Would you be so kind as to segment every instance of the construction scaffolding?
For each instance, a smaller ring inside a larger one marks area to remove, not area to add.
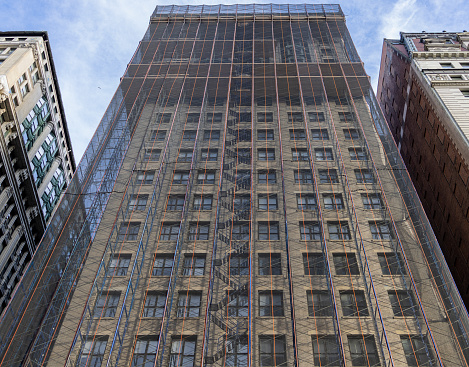
[[[111,366],[468,366],[468,316],[376,100],[338,5],[226,5],[217,6],[157,6],[145,34],[37,252],[0,321],[0,366],[22,365]]]

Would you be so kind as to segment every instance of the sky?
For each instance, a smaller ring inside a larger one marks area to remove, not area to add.
[[[156,6],[170,4],[174,1],[148,0],[0,0],[0,30],[5,31],[23,30],[48,32],[75,158],[78,163],[105,111],[132,56],[148,25],[150,16]],[[469,0],[358,0],[328,1],[310,2],[313,3],[339,3],[346,16],[347,25],[362,61],[375,89],[377,85],[383,38],[399,38],[399,32],[443,32],[460,32],[468,28]],[[178,1],[177,5],[196,4],[218,4],[220,1],[200,1]],[[253,2],[239,0],[233,3],[249,4]],[[290,0],[282,3],[305,3]],[[257,3],[270,3],[262,0]]]

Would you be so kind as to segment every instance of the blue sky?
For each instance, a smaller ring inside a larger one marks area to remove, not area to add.
[[[75,159],[79,161],[107,106],[131,57],[144,34],[149,22],[149,17],[157,4],[165,5],[173,2],[156,0],[33,0],[0,0],[0,30],[44,30],[48,31],[74,151]],[[339,3],[347,17],[347,25],[374,87],[377,83],[383,38],[399,38],[399,31],[418,32],[424,30],[429,32],[448,31],[458,32],[469,28],[467,17],[469,13],[469,0],[347,0],[342,2],[336,1],[321,1],[312,3]],[[220,1],[195,1],[179,1],[178,5],[191,4],[216,4]],[[252,1],[237,1],[237,3],[252,3]],[[303,3],[304,1],[290,1],[287,3]]]

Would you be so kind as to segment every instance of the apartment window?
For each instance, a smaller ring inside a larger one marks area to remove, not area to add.
[[[339,348],[336,337],[332,335],[322,335],[318,336],[313,336],[312,339],[313,344],[314,366],[341,366],[341,359],[339,352]]]
[[[245,255],[232,255],[229,262],[230,272],[231,275],[249,275],[249,256]]]
[[[204,133],[204,140],[219,140],[220,138],[220,131],[218,130],[205,130]]]
[[[181,292],[179,295],[177,311],[177,317],[197,317],[200,315],[201,299],[201,292]]]
[[[231,234],[233,240],[241,241],[250,239],[249,238],[249,224],[245,223],[235,222],[232,226]]]
[[[132,195],[129,200],[128,209],[131,211],[137,210],[140,211],[144,210],[146,207],[148,196],[147,194],[142,194],[140,195]]]
[[[225,366],[229,367],[234,366],[248,366],[249,346],[247,337],[240,337],[231,341],[232,340],[227,340],[225,352],[226,351],[224,367]]]
[[[20,86],[26,79],[27,78],[26,73],[23,73],[17,81]]]
[[[303,122],[303,114],[300,112],[288,112],[288,122]]]
[[[193,154],[194,153],[190,150],[180,150],[179,152],[177,161],[180,162],[191,162]]]
[[[366,149],[353,147],[354,148],[349,148],[350,159],[353,160],[367,160],[367,155],[365,150]]]
[[[128,268],[130,264],[131,256],[130,254],[121,254],[117,255],[113,255],[115,256],[111,259],[109,270],[110,270],[110,274],[116,276],[125,276],[127,273]]]
[[[120,226],[117,238],[118,241],[122,241],[126,240],[129,241],[133,241],[137,240],[140,224],[139,222],[122,222]]]
[[[321,122],[325,121],[325,116],[323,112],[310,112],[308,113],[310,122]]]
[[[173,339],[172,341],[170,355],[169,367],[187,367],[194,366],[195,362],[196,342],[196,337],[191,337],[182,336]]]
[[[215,182],[215,171],[212,171],[207,170],[203,171],[199,171],[197,179],[198,184],[214,184]]]
[[[217,161],[218,157],[218,150],[216,149],[205,149],[202,151],[201,158],[204,161]]]
[[[165,130],[154,130],[151,132],[151,136],[150,139],[153,141],[163,141],[165,140],[166,132]]]
[[[184,196],[182,195],[172,195],[168,197],[167,207],[166,210],[171,211],[178,211],[183,209],[184,203]]]
[[[461,90],[462,95],[467,98],[469,98],[469,90]]]
[[[100,317],[114,317],[117,311],[120,296],[120,292],[108,292],[110,293],[100,295],[97,300],[94,311],[94,316],[99,318]]]
[[[317,210],[317,204],[316,195],[314,194],[298,194],[296,195],[297,201],[297,208],[300,210]]]
[[[339,183],[337,172],[335,169],[322,169],[318,171],[320,183],[329,184],[327,183],[332,184]]]
[[[233,298],[228,304],[228,316],[233,317],[247,317],[249,312],[248,306],[249,302],[249,297],[247,292],[242,292],[241,294],[236,297]],[[228,292],[226,294],[228,297]]]
[[[333,259],[335,270],[336,275],[359,275],[360,273],[359,268],[355,254],[349,253],[342,254],[333,254]]]
[[[329,137],[327,129],[312,129],[311,132],[311,138],[314,142],[315,141],[329,140]]]
[[[282,275],[281,260],[281,254],[277,253],[269,253],[265,254],[259,254],[259,275]]]
[[[87,341],[84,343],[82,351],[80,355],[79,366],[82,367],[97,367],[101,366],[103,359],[107,343],[108,336],[97,336],[91,341]]]
[[[274,170],[260,170],[258,173],[258,180],[259,184],[275,184],[276,182],[276,171]]]
[[[143,313],[143,317],[163,317],[166,299],[166,292],[155,292],[149,291],[146,295],[144,308]]]
[[[418,314],[418,309],[415,301],[413,297],[411,292],[406,290],[392,290],[388,292],[391,305],[394,315],[399,317],[403,316],[407,316],[412,317]]]
[[[132,367],[153,366],[156,361],[156,357],[158,341],[158,337],[139,337],[136,341],[134,353],[132,359]]]
[[[440,63],[440,66],[445,69],[449,69],[453,68],[453,65],[450,63]]]
[[[374,183],[375,181],[375,179],[371,170],[369,169],[356,169],[355,172],[357,183]]]
[[[260,366],[262,367],[279,366],[287,365],[286,350],[285,337],[282,335],[277,335],[273,336],[269,335],[267,336],[259,336],[260,358]]]
[[[212,195],[200,195],[202,196],[195,197],[194,202],[193,209],[196,210],[211,210],[212,208]]]
[[[292,140],[301,141],[306,140],[306,137],[305,130],[301,129],[290,129],[290,139]]]
[[[389,224],[386,222],[373,222],[375,223],[370,223],[370,227],[373,239],[382,240],[388,240],[392,239],[392,233]]]
[[[265,149],[258,149],[258,159],[261,161],[271,160],[275,160],[275,149],[267,149],[263,148]]]
[[[204,275],[205,269],[205,255],[186,255],[184,259],[183,270],[183,275],[190,276],[200,276]]]
[[[251,122],[251,113],[249,112],[243,112],[239,113],[239,122]]]
[[[174,261],[173,259],[173,255],[167,254],[165,255],[157,255],[155,256],[155,260],[152,271],[152,275],[155,276],[167,276],[171,275],[171,273]]]
[[[185,141],[195,141],[197,133],[197,131],[195,130],[184,130],[182,140]]]
[[[324,257],[322,253],[304,253],[303,256],[303,260],[305,275],[325,275],[326,273],[324,259]]]
[[[161,227],[160,239],[164,241],[177,240],[179,232],[180,224],[179,222],[175,222],[173,223],[163,223]]]
[[[329,236],[331,240],[350,240],[351,238],[350,230],[349,226],[347,222],[329,222],[328,224],[329,232]]]
[[[378,194],[361,194],[363,203],[365,209],[382,209],[383,205],[381,200],[381,196]]]
[[[145,149],[144,160],[145,161],[158,161],[161,153],[161,150],[159,149]]]
[[[321,227],[319,223],[320,222],[301,222],[299,223],[300,231],[300,236],[301,240],[320,240],[321,238]]]
[[[340,298],[342,307],[343,315],[346,316],[355,317],[360,316],[360,317],[369,315],[364,292],[356,290],[352,290],[348,291],[340,291]]]
[[[299,148],[293,148],[292,151],[292,160],[295,161],[309,161],[309,155],[307,149]]]
[[[295,183],[307,184],[308,183],[313,183],[313,175],[311,171],[309,170],[298,170],[294,171],[294,177]]]
[[[222,113],[208,113],[207,116],[207,123],[213,124],[214,123],[221,123],[222,121]]]
[[[273,113],[271,112],[259,112],[261,113],[257,113],[257,118],[258,122],[273,122]]]
[[[387,253],[379,253],[378,258],[383,275],[396,275],[405,274],[405,266],[400,254],[401,253],[394,253],[391,252]]]
[[[344,204],[343,199],[341,194],[325,194],[323,195],[324,205],[324,209],[333,210],[339,210],[344,209]]]
[[[259,293],[259,316],[284,316],[283,303],[283,293],[280,291],[263,291]]]
[[[373,335],[358,335],[356,336],[348,336],[348,340],[352,362],[352,366],[380,366],[380,362]]]
[[[277,199],[277,195],[275,194],[259,194],[258,199],[258,206],[259,210],[277,210],[278,208]]]
[[[200,117],[200,113],[188,113],[187,116],[187,120],[186,118],[187,123],[198,123]]]
[[[276,222],[260,222],[258,225],[258,234],[259,240],[267,240],[271,241],[275,240],[279,240],[279,224]]]
[[[21,87],[20,88],[21,96],[24,98],[27,93],[29,93],[30,89],[29,91],[29,86],[27,83],[25,84]]]
[[[321,161],[328,161],[333,160],[333,156],[332,149],[330,148],[316,148],[315,150],[315,154],[316,160]]]
[[[326,290],[313,290],[307,292],[308,312],[309,316],[319,317],[320,316],[333,316],[332,302],[330,293]]]
[[[407,365],[410,366],[423,366],[427,367],[435,364],[433,357],[432,349],[431,348],[426,337],[419,335],[402,335],[401,340],[402,346],[406,357]]]
[[[272,97],[267,96],[257,97],[257,105],[260,106],[272,106]]]
[[[265,141],[273,141],[274,139],[274,131],[271,129],[259,129],[257,133],[258,139],[258,140]]]
[[[209,231],[210,225],[209,223],[205,223],[195,222],[197,223],[192,223],[190,224],[189,233],[189,240],[208,240],[209,238]]]
[[[250,195],[241,195],[241,194],[236,197],[235,197],[233,201],[233,205],[235,210],[242,210],[246,209],[250,206],[251,202],[251,200]]]
[[[187,184],[187,183],[189,176],[189,171],[174,171],[173,180],[173,184]]]
[[[344,129],[343,132],[344,130],[345,139],[348,140],[355,140],[359,139],[360,135],[358,131],[359,130],[353,129]]]
[[[461,62],[460,64],[461,68],[469,68],[469,63],[465,62]]]
[[[137,172],[137,176],[136,183],[141,185],[142,184],[148,185],[153,183],[154,175],[155,171],[151,170],[152,171],[139,171]]]
[[[171,118],[171,113],[162,113],[158,114],[157,113],[156,121],[159,125],[161,123],[165,124],[170,122]]]
[[[339,116],[340,123],[341,122],[349,123],[354,121],[355,119],[354,113],[352,112],[338,112]]]

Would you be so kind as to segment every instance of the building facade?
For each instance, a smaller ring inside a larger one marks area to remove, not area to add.
[[[5,307],[15,286],[22,275],[27,264],[31,259],[50,219],[53,212],[75,169],[75,165],[52,58],[47,33],[43,32],[0,32],[0,122],[2,129],[0,140],[0,268],[0,311]]]
[[[66,193],[11,303],[0,319],[0,365],[135,366],[456,366],[468,365],[468,316],[379,107],[345,24],[345,18],[338,5],[236,5],[228,6],[157,6],[147,31],[139,45]]]
[[[398,145],[409,172],[463,299],[467,305],[469,301],[469,274],[468,270],[469,252],[469,197],[468,193],[469,163],[469,118],[469,52],[468,47],[469,33],[442,33],[401,33],[401,40],[384,40],[378,91],[378,98],[395,140]]]

